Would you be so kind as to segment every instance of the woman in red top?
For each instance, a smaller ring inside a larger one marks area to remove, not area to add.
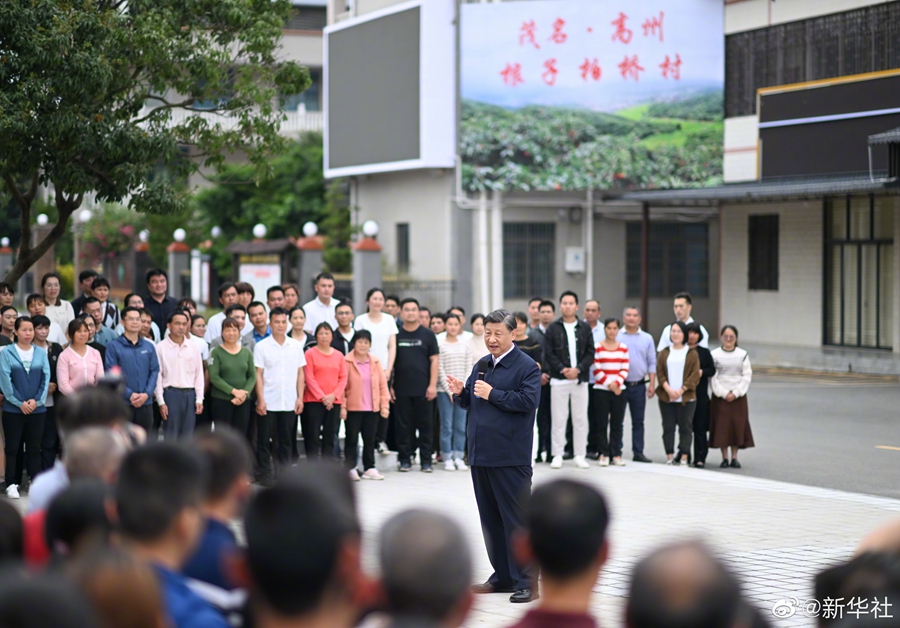
[[[329,323],[323,321],[315,329],[316,344],[305,352],[306,364],[304,371],[305,380],[304,407],[301,422],[307,460],[312,461],[322,455],[333,456],[336,430],[339,424],[340,408],[347,381],[347,370],[344,355],[331,346],[334,333]]]
[[[629,366],[628,346],[616,340],[621,325],[617,318],[609,318],[604,321],[605,339],[596,345],[594,367],[596,398],[599,417],[599,438],[598,449],[600,453],[599,466],[609,466],[610,460],[614,466],[625,466],[622,457],[623,424],[626,406],[626,399],[622,393],[625,387],[625,380],[628,374]],[[610,433],[607,439],[607,425]]]

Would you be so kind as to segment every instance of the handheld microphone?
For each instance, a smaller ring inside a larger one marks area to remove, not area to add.
[[[486,371],[489,367],[490,363],[490,356],[485,356],[487,357],[481,359],[477,364],[478,367],[477,378],[480,382],[485,380]]]
[[[485,377],[485,372],[483,371],[479,371],[477,374],[477,380],[480,381],[484,381]]]

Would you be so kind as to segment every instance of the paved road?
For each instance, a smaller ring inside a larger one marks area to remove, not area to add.
[[[741,453],[742,470],[720,470],[717,466],[721,459],[719,452],[710,452],[707,472],[737,474],[900,499],[900,383],[894,378],[854,375],[815,375],[792,372],[755,373],[749,394],[750,416],[756,447]],[[648,405],[645,452],[656,462],[664,460],[661,424],[657,403]],[[630,418],[626,416],[625,442],[630,443]],[[881,449],[877,447],[893,447],[897,449]]]

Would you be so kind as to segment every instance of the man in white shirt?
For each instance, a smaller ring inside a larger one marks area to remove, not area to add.
[[[337,327],[335,312],[338,301],[332,297],[335,289],[334,276],[324,271],[316,277],[314,288],[317,294],[316,298],[310,301],[303,306],[306,316],[306,322],[303,329],[309,334],[314,334],[316,327],[322,322],[329,322],[333,328]]]
[[[692,306],[692,299],[690,293],[686,292],[680,292],[674,296],[674,313],[677,320],[687,324],[695,321],[691,316]],[[671,324],[664,328],[659,340],[657,347],[657,353],[670,346],[671,346],[670,334],[671,328]],[[708,348],[708,344],[709,334],[705,327],[701,326],[703,333],[703,338],[698,344],[704,348]]]
[[[224,310],[209,318],[207,322],[207,329],[204,335],[204,339],[208,343],[221,336],[222,324],[226,318],[225,309],[237,302],[238,298],[237,290],[234,283],[230,282],[224,282],[218,287],[219,302]],[[252,326],[246,321],[242,334],[250,333]]]
[[[271,335],[258,342],[254,349],[254,361],[257,373],[256,389],[258,478],[261,483],[267,483],[273,480],[270,439],[277,433],[278,450],[275,455],[278,472],[290,467],[292,447],[297,435],[297,415],[302,413],[305,384],[303,368],[306,364],[303,348],[298,341],[286,335],[288,320],[287,311],[282,308],[274,308],[270,314]]]
[[[166,440],[189,438],[193,435],[197,417],[203,410],[205,384],[203,360],[197,344],[188,338],[189,314],[183,310],[173,310],[168,317],[168,325],[169,335],[155,346],[160,369],[156,385],[155,395],[165,427]]]

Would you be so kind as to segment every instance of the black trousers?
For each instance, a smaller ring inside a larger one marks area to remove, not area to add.
[[[524,503],[531,491],[532,465],[525,466],[497,467],[472,466],[470,469],[486,547],[494,572],[487,581],[499,588],[533,588],[536,583],[531,566],[520,565],[515,558],[512,547],[512,540],[515,533],[524,527]]]
[[[541,392],[540,401],[537,414],[537,420],[538,438],[537,453],[547,452],[549,462],[551,447],[551,409],[550,388],[549,384],[541,387]]]
[[[418,431],[418,445],[421,463],[426,466],[431,464],[433,433],[433,411],[434,402],[422,397],[397,397],[395,405],[396,411],[396,436],[398,455],[398,462],[403,463],[410,463],[416,440],[416,431]]]
[[[710,403],[708,395],[698,393],[693,421],[694,455],[694,462],[701,462],[705,463],[708,452],[708,432],[710,424]]]
[[[151,438],[152,430],[154,423],[154,407],[158,413],[158,406],[148,401],[144,405],[139,408],[129,406],[132,412],[131,421],[132,423],[141,427],[147,432],[148,442],[154,442],[155,438]]]
[[[333,459],[336,427],[340,420],[340,406],[335,403],[329,411],[322,402],[309,402],[304,405],[304,410],[301,416],[301,428],[303,436],[307,461],[313,461],[321,456]]]
[[[622,456],[623,425],[627,402],[624,392],[617,396],[611,391],[591,388],[590,392],[589,419],[592,405],[594,406],[597,418],[598,432],[598,452],[603,456],[614,458]]]
[[[257,479],[261,481],[269,481],[275,477],[275,470],[280,475],[285,468],[289,468],[291,464],[291,435],[296,440],[296,415],[292,412],[267,411],[266,415],[257,415]],[[275,468],[273,469],[271,442],[274,436],[277,443],[277,449],[275,453]]]
[[[667,455],[675,453],[675,431],[677,426],[679,434],[679,450],[677,460],[684,456],[690,456],[693,429],[692,421],[696,406],[696,402],[683,403],[667,403],[660,400],[659,404],[662,417],[664,447]]]
[[[362,452],[363,471],[375,468],[374,450],[376,433],[381,416],[376,412],[348,411],[345,423],[345,438],[344,457],[347,468],[353,469],[357,467],[358,437],[362,434],[363,445]]]
[[[209,417],[211,422],[214,421],[217,427],[220,425],[226,425],[234,429],[243,436],[246,436],[250,419],[250,401],[248,400],[237,406],[232,404],[230,400],[226,400],[213,397],[209,399]]]
[[[54,466],[56,460],[60,452],[60,442],[55,413],[55,406],[46,408],[45,418],[41,442],[41,471],[46,470]]]
[[[2,420],[5,437],[5,453],[6,457],[5,480],[7,485],[16,484],[16,465],[20,450],[20,446],[24,443],[25,447],[24,460],[28,476],[33,480],[41,470],[41,442],[45,419],[45,413],[39,413],[28,415],[10,412],[2,412]]]

